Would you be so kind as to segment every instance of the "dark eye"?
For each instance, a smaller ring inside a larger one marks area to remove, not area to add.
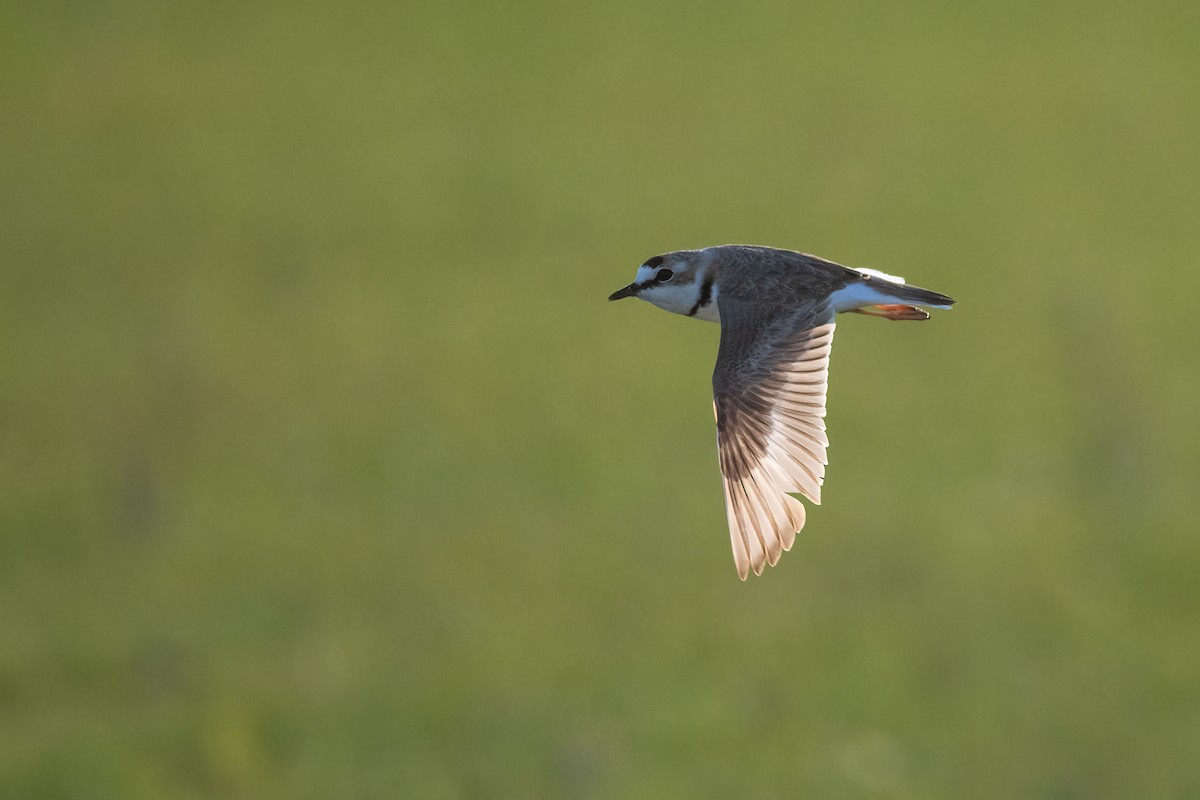
[[[657,282],[665,282],[670,280],[673,276],[672,270],[668,269],[661,269],[656,274],[655,278]]]

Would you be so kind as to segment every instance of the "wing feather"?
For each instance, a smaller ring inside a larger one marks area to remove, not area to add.
[[[834,326],[828,305],[815,304],[795,309],[764,307],[722,297],[718,299],[722,326],[721,345],[713,378],[719,453],[735,565],[742,580],[776,564],[784,551],[790,549],[806,520],[805,506],[788,492],[796,492],[819,505],[829,445],[825,427],[828,369]]]
[[[747,580],[750,571],[751,559],[749,546],[741,520],[738,508],[738,499],[730,481],[724,480],[724,484],[728,524],[736,570],[741,580]]]

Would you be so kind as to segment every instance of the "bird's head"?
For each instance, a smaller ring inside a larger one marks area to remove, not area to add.
[[[710,316],[707,312],[715,308],[712,303],[716,295],[709,266],[700,251],[678,251],[652,257],[639,267],[634,282],[610,295],[608,300],[617,300],[629,297],[638,297],[668,311],[689,316],[699,316],[706,319]]]

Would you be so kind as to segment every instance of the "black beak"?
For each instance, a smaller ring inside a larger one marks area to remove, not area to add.
[[[615,292],[608,297],[608,301],[618,300],[623,298],[636,296],[637,292],[637,288],[636,284],[633,283]]]

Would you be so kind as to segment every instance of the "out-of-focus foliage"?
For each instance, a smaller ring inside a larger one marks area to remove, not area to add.
[[[0,19],[0,795],[37,798],[1182,797],[1200,795],[1200,539],[1196,526],[1200,173],[1200,6],[1178,3],[928,3],[913,4],[441,3],[7,4]],[[823,505],[778,568],[743,585],[733,572],[717,475],[708,381],[718,330],[635,303],[604,302],[650,254],[734,240],[791,247],[894,273],[960,298],[960,307],[919,326],[850,316],[839,325],[830,396],[831,465]]]

